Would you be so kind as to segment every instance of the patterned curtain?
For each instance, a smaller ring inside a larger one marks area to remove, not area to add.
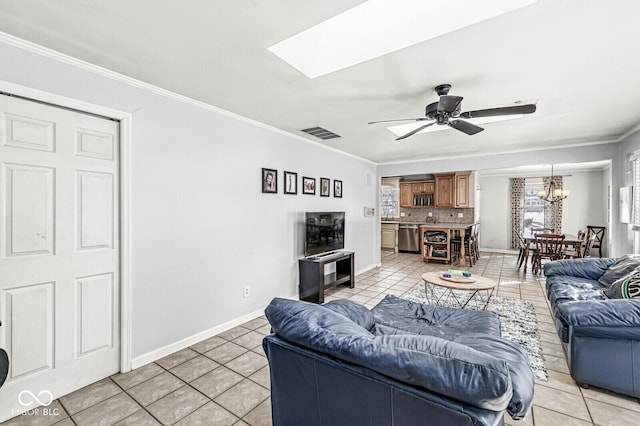
[[[544,210],[544,224],[545,228],[550,228],[554,230],[554,233],[561,233],[562,227],[562,221],[563,201],[561,200],[554,203],[545,203]],[[553,177],[556,188],[561,189],[563,188],[563,176],[555,176]],[[545,190],[548,188],[551,181],[551,177],[544,177],[543,182]]]
[[[519,249],[519,241],[517,233],[522,231],[523,227],[524,201],[525,178],[510,178],[511,206],[511,249]]]

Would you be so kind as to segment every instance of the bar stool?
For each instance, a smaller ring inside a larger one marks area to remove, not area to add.
[[[476,225],[472,225],[470,232],[465,233],[464,242],[465,254],[468,258],[469,264],[472,267],[476,262],[478,258],[476,251],[477,244],[474,244],[474,238],[477,238],[477,234],[475,232]],[[461,238],[458,236],[451,239],[452,253],[452,263],[454,260],[454,255],[456,260],[460,258],[460,250],[462,242]]]

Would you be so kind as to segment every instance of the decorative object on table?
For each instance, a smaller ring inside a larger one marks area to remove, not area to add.
[[[335,180],[334,178],[334,189],[333,187],[334,193],[334,197],[338,198],[342,198],[342,181],[340,180]]]
[[[303,177],[303,191],[302,189],[303,194],[315,195],[316,191],[315,186],[316,182],[316,178],[307,177]]]
[[[287,194],[297,194],[297,173],[293,172],[285,171],[284,174],[284,180],[285,184],[284,193]]]
[[[488,302],[487,311],[497,312],[500,319],[502,336],[506,339],[519,344],[524,348],[528,355],[530,366],[536,378],[544,381],[548,380],[546,365],[541,346],[537,320],[532,302],[508,297],[495,296]],[[426,303],[425,285],[419,284],[401,297],[414,302]]]
[[[262,168],[262,174],[261,178],[262,186],[262,193],[277,193],[277,170],[274,169]]]
[[[547,189],[538,192],[538,197],[544,201],[552,204],[567,198],[569,194],[569,191],[562,188],[562,175],[554,178],[553,169],[553,163],[551,166],[551,175]]]
[[[330,179],[321,177],[320,180],[320,188],[321,186],[320,192],[320,196],[323,197],[329,197],[330,195]]]

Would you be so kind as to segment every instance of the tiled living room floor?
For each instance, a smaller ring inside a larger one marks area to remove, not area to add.
[[[159,425],[270,425],[269,377],[267,361],[261,347],[261,338],[271,330],[265,318],[261,317],[126,374],[117,374],[56,400],[49,408],[58,408],[58,417],[19,416],[1,425]],[[530,272],[525,274],[515,268],[515,256],[483,252],[480,261],[470,270],[475,274],[491,278],[499,282],[497,295],[531,300],[535,306],[549,377],[548,382],[536,382],[534,408],[525,420],[515,422],[506,415],[505,422],[510,425],[554,426],[559,425],[640,425],[640,404],[637,400],[594,389],[580,389],[570,377],[560,343],[554,329],[542,285]],[[419,255],[383,253],[382,266],[357,276],[355,288],[337,287],[327,292],[327,299],[348,298],[373,307],[387,294],[402,295],[419,283],[424,272],[446,269],[442,264],[422,262]]]

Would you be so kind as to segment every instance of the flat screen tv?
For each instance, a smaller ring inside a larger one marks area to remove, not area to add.
[[[330,253],[336,250],[344,249],[345,212],[305,212],[305,256],[312,256],[322,254]]]

